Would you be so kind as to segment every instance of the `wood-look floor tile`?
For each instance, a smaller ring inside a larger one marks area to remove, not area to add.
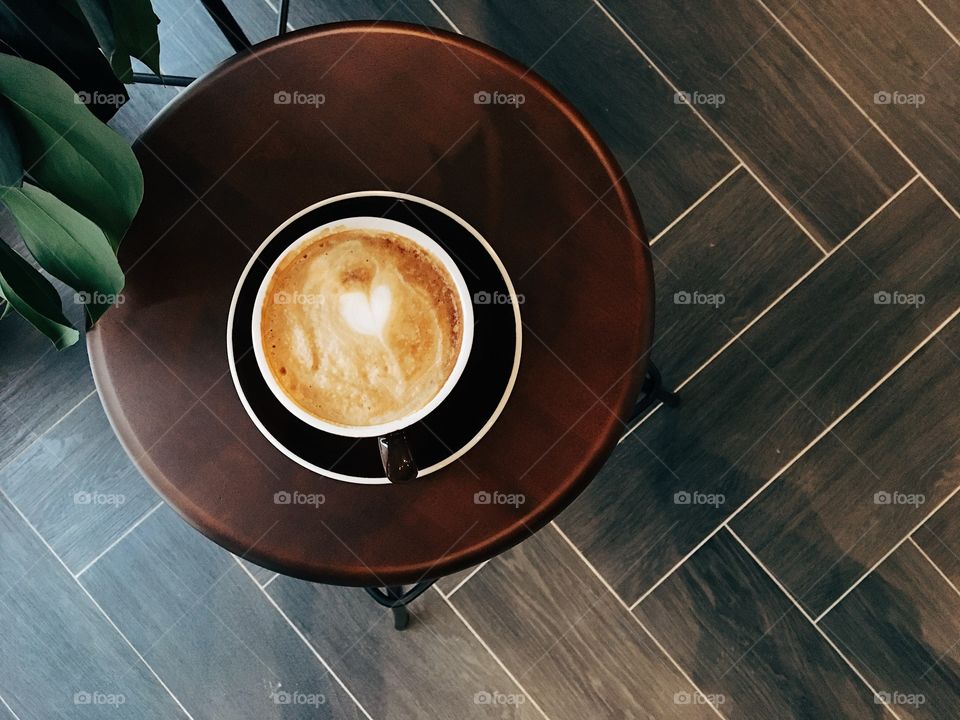
[[[292,0],[287,25],[295,29],[328,23],[352,20],[378,20],[403,22],[425,25],[446,30],[451,29],[442,16],[428,0],[358,0],[331,2],[324,0]],[[263,0],[226,0],[227,7],[234,15],[251,42],[259,42],[274,36],[277,28],[278,18],[276,9],[277,3]]]
[[[652,355],[668,385],[675,385],[687,377],[772,302],[823,255],[800,229],[745,170],[740,169],[654,244],[652,251],[656,276],[656,337]]]
[[[618,446],[612,457],[582,495],[557,522],[628,603],[638,598],[843,412],[960,306],[958,254],[950,253],[960,222],[922,182],[913,183],[850,241],[829,258],[684,388],[681,407],[659,411]],[[876,293],[922,293],[926,301],[918,308],[905,304],[876,304]]]
[[[190,0],[153,0],[154,10],[160,19],[158,34],[160,42],[160,68],[165,74],[195,76],[206,72],[223,60],[234,54],[233,49],[204,8],[201,3]],[[139,70],[146,71],[141,65]]]
[[[130,98],[110,121],[108,125],[126,138],[129,142],[133,142],[162,108],[179,94],[177,88],[149,85],[129,85],[127,88]]]
[[[116,438],[105,415],[98,396],[93,394],[0,471],[0,488],[10,497],[75,574],[118,538],[135,522],[159,502],[159,498],[133,465]]]
[[[20,720],[50,720],[57,717],[84,720],[101,718],[166,720],[185,717],[174,701],[59,562],[40,541],[5,498],[0,498],[0,657],[0,694]]]
[[[655,235],[737,164],[733,157],[687,108],[675,102],[671,89],[653,69],[646,65],[626,38],[614,28],[591,0],[569,0],[562,2],[535,0],[519,3],[508,0],[440,0],[438,4],[465,34],[489,44],[527,64],[553,84],[586,116],[615,154],[635,194],[649,235]],[[562,157],[562,147],[553,150]],[[556,172],[566,172],[559,163]]]
[[[0,468],[37,436],[41,434],[94,390],[85,344],[82,338],[76,345],[58,352],[49,340],[18,315],[12,313],[0,321],[0,345],[3,349],[3,359],[0,365],[0,406],[4,411],[0,416]],[[82,323],[82,306],[66,305],[66,312],[72,321]],[[63,288],[62,297],[69,301],[74,293]],[[0,234],[0,239],[11,240],[11,236]]]
[[[246,560],[242,559],[240,561],[254,577],[257,582],[262,585],[271,580],[276,574],[275,572]]]
[[[623,607],[592,573],[554,528],[548,527],[487,565],[450,599],[552,720],[647,718],[716,718],[715,713]]]
[[[660,0],[638,3],[631,0],[607,0],[603,2],[683,92],[690,92],[697,107],[764,181],[825,245],[834,245],[856,227],[913,174],[911,169],[804,53],[754,0],[702,0],[694,4]]]
[[[225,552],[191,528],[170,509],[163,506],[83,575],[81,581],[197,720],[220,718],[260,720],[267,717],[300,718],[362,718],[362,713],[229,553]]]
[[[955,320],[934,339],[735,518],[731,526],[808,611],[816,617],[897,544],[959,484],[957,439],[960,435],[960,412],[955,399],[960,396],[960,359],[950,347],[960,347],[960,320]]]
[[[706,695],[722,699],[721,709],[727,718],[763,718],[821,720],[884,718],[884,708],[874,703],[871,692],[730,533],[725,530],[716,535],[636,608],[635,613],[670,651]]]
[[[770,0],[771,11],[783,15],[784,23],[815,56],[866,112],[956,207],[960,207],[960,119],[957,112],[957,99],[960,92],[960,48],[918,2],[903,3],[896,0],[878,0],[869,3],[840,0],[810,0],[794,4],[789,0]],[[950,3],[954,20],[960,14],[955,3]]]
[[[951,0],[925,0],[925,5],[946,28],[956,36],[960,36],[960,6]]]
[[[956,586],[960,588],[960,494],[956,494],[946,503],[914,533],[913,538],[920,547]],[[951,458],[952,466],[956,469],[956,458]]]
[[[895,714],[904,720],[942,720],[960,716],[960,597],[911,543],[907,542],[885,561],[833,609],[820,623],[863,674],[883,699],[889,701]]]
[[[376,604],[362,589],[317,585],[286,577],[279,577],[266,589],[353,692],[367,711],[375,718],[434,718],[438,720],[465,720],[469,718],[530,719],[542,717],[528,699],[483,647],[436,590],[429,590],[411,605],[411,625],[401,633],[393,628],[392,612]]]
[[[469,568],[467,569],[438,579],[436,585],[443,593],[448,594],[453,591],[465,580],[474,573],[475,568]]]

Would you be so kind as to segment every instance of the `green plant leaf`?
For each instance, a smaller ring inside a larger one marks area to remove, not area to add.
[[[124,139],[97,120],[79,100],[70,87],[51,71],[12,56],[0,55],[0,94],[8,98],[20,146],[24,166],[36,182],[101,227],[115,251],[136,213],[143,196],[143,177],[135,156]]]
[[[140,60],[158,76],[160,73],[160,49],[158,33],[159,17],[154,13],[150,0],[110,0],[114,29],[121,48],[127,51],[130,55]]]
[[[116,300],[124,284],[124,275],[109,243],[103,233],[95,224],[49,193],[25,183],[22,188],[7,188],[0,193],[0,199],[11,212],[25,244],[40,265],[49,273],[75,289],[90,294],[87,310],[92,322],[96,321]]]
[[[19,143],[17,139],[12,121],[6,104],[0,99],[0,186],[18,186],[22,183],[23,167]]]
[[[159,19],[153,11],[150,0],[76,0],[117,76],[126,83],[132,79],[131,56],[142,60],[155,74],[160,75],[160,60],[158,30]]]
[[[59,296],[56,290],[48,280],[4,242],[0,241],[0,292],[5,300],[7,309],[11,308],[15,310],[51,340],[59,350],[77,343],[80,333],[73,327],[63,314]]]

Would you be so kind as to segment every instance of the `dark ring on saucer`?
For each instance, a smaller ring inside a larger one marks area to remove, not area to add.
[[[463,275],[473,299],[474,325],[473,347],[466,366],[454,389],[428,416],[403,429],[422,477],[439,468],[480,438],[501,408],[512,387],[519,358],[519,314],[502,267],[489,248],[461,221],[424,200],[391,194],[359,194],[342,197],[307,210],[287,222],[254,255],[235,292],[228,330],[228,349],[234,381],[246,409],[268,439],[289,457],[319,474],[359,483],[386,483],[376,437],[356,438],[336,435],[306,424],[287,410],[271,392],[254,357],[251,321],[256,295],[270,266],[292,243],[319,226],[344,218],[366,216],[386,218],[407,224],[431,237],[451,256]]]

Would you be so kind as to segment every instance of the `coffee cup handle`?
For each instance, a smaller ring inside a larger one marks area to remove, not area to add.
[[[413,458],[409,444],[402,430],[398,430],[378,437],[378,445],[381,459],[386,477],[393,483],[401,483],[417,478],[418,468]]]

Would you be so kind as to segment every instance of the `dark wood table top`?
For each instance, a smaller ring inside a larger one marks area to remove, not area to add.
[[[234,57],[186,90],[156,118],[135,146],[145,177],[145,202],[119,253],[128,278],[123,300],[87,335],[94,375],[107,413],[127,452],[164,499],[197,529],[232,552],[279,572],[319,582],[368,586],[407,583],[452,573],[500,553],[549,522],[585,487],[612,450],[640,388],[652,335],[653,295],[651,263],[638,211],[614,158],[580,115],[537,75],[488,47],[452,34],[393,23],[348,23],[313,28],[256,46],[253,53]],[[523,351],[517,383],[502,415],[486,436],[460,460],[425,478],[399,485],[357,485],[317,476],[285,457],[259,433],[239,401],[228,368],[225,339],[228,309],[237,280],[253,251],[274,228],[297,211],[331,195],[376,188],[415,194],[450,208],[478,229],[498,252],[522,297]],[[275,504],[274,494],[281,491],[323,495],[323,504]],[[523,95],[523,104],[476,104],[478,91]],[[520,504],[477,504],[474,495],[486,491],[523,496]],[[274,102],[276,93],[304,94],[287,104]]]

